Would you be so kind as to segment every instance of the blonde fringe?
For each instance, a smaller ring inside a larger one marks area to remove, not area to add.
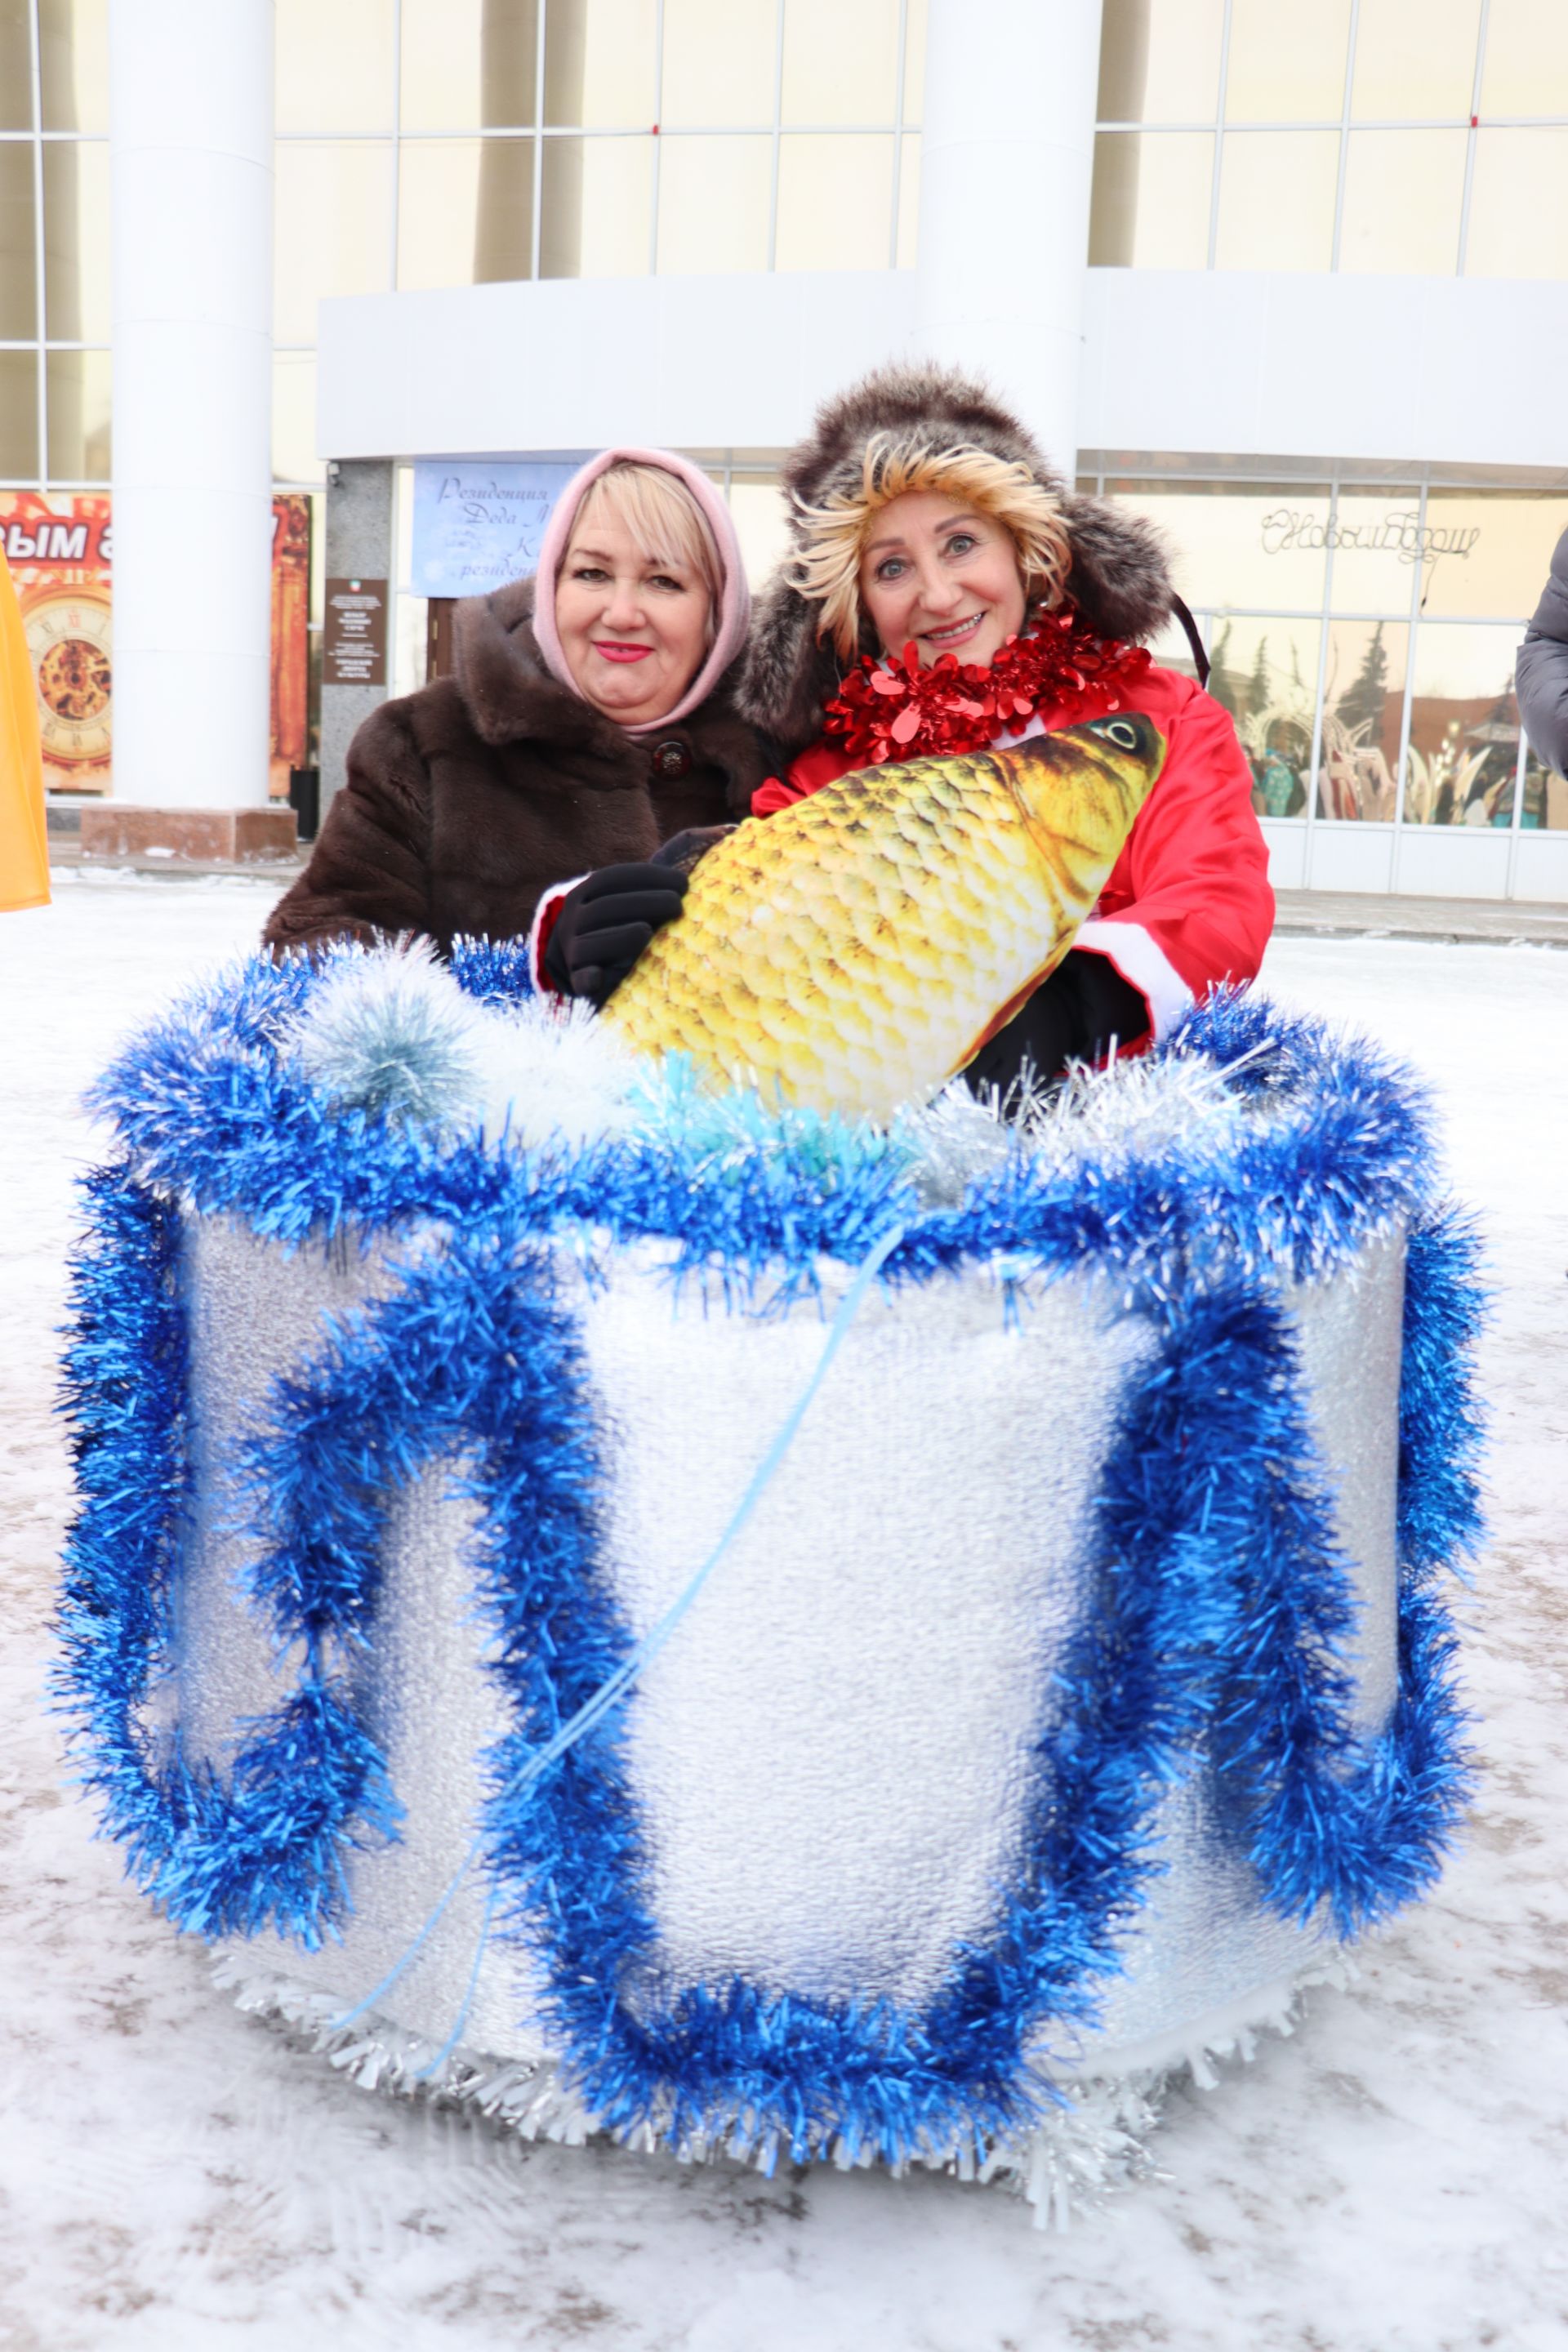
[[[872,436],[865,449],[859,494],[835,494],[819,506],[798,505],[797,513],[808,530],[808,542],[795,570],[795,583],[803,595],[823,606],[816,636],[831,635],[840,658],[850,658],[858,649],[862,615],[859,584],[859,561],[871,520],[879,510],[909,490],[936,491],[958,498],[1003,524],[1016,548],[1027,601],[1049,609],[1058,602],[1072,562],[1070,543],[1057,499],[1036,480],[1026,467],[963,444],[938,452],[884,433]]]

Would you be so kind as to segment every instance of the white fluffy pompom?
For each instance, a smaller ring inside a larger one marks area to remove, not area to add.
[[[554,1137],[579,1148],[623,1131],[632,1122],[631,1096],[637,1070],[633,1056],[584,1002],[534,999],[485,1017],[481,1072],[483,1128],[489,1141],[504,1136],[513,1145],[533,1149]]]
[[[976,1097],[961,1078],[950,1085],[929,1104],[903,1115],[895,1125],[895,1137],[912,1155],[911,1174],[922,1199],[932,1207],[958,1207],[973,1180],[994,1171],[1018,1148],[1016,1134],[1006,1126],[994,1105]]]
[[[287,1047],[317,1091],[334,1105],[444,1131],[479,1130],[487,1141],[533,1149],[555,1139],[578,1147],[619,1132],[629,1123],[636,1064],[587,1004],[534,998],[509,1007],[486,1007],[467,996],[426,940],[342,955],[312,991]]]
[[[331,968],[309,999],[291,1041],[294,1057],[319,1092],[336,1105],[449,1129],[466,1125],[478,1116],[483,1097],[479,1038],[483,1016],[437,959],[430,941],[415,942],[344,958]]]
[[[1134,1154],[1152,1158],[1166,1148],[1208,1143],[1228,1149],[1247,1114],[1245,1100],[1226,1087],[1224,1072],[1196,1058],[1124,1056],[1098,1070],[1074,1064],[1059,1090],[1030,1108],[1020,1125],[1027,1147],[1052,1164],[1065,1164],[1090,1154],[1110,1162]]]

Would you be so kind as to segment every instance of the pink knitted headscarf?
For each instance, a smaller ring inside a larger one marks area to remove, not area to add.
[[[710,526],[718,553],[721,583],[715,637],[707,656],[681,698],[661,717],[626,727],[634,736],[668,726],[695,710],[711,692],[745,642],[750,615],[750,598],[735,530],[723,496],[700,469],[675,453],[648,447],[621,446],[598,453],[564,486],[543,536],[536,575],[533,627],[536,641],[551,672],[563,685],[584,699],[566,663],[555,619],[555,587],[579,507],[589,487],[616,463],[627,462],[656,467],[671,474],[684,486]]]

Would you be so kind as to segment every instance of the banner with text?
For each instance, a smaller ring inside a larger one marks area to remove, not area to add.
[[[415,465],[410,589],[419,596],[450,598],[487,593],[535,570],[542,537],[558,495],[584,460],[571,457],[497,462],[421,460]]]

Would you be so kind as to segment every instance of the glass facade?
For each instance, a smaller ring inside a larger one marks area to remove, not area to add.
[[[911,266],[915,252],[926,0],[276,0],[274,476],[280,489],[319,490],[314,439],[316,307],[322,296],[554,277]],[[1568,277],[1568,0],[1105,0],[1089,259],[1099,265]],[[1259,810],[1287,823],[1568,830],[1568,788],[1522,746],[1512,693],[1512,654],[1568,514],[1568,491],[1502,484],[1279,467],[1203,479],[1180,457],[1097,463],[1093,482],[1148,513],[1167,530],[1253,766]],[[0,488],[86,494],[108,483],[112,461],[106,0],[0,0]],[[768,569],[782,537],[774,451],[696,452],[731,498],[754,578]],[[399,664],[423,662],[423,615],[404,597]]]
[[[913,260],[925,0],[277,0],[276,474],[280,484],[316,486],[321,467],[297,427],[312,401],[314,310],[321,296],[533,277],[897,265]],[[1568,276],[1568,9],[1552,0],[1105,0],[1090,260],[1115,266]],[[110,447],[107,0],[0,0],[0,461],[7,478],[50,486],[106,479]]]
[[[0,0],[0,486],[70,488],[105,484],[110,466],[110,331],[107,42],[108,0]]]
[[[293,485],[320,482],[321,466],[303,450],[296,422],[312,402],[314,308],[321,296],[542,278],[907,266],[913,259],[925,0],[278,0],[277,478]]]
[[[1522,740],[1513,689],[1514,656],[1568,518],[1568,487],[1530,490],[1397,478],[1247,479],[1121,474],[1100,468],[1079,483],[1131,505],[1159,526],[1174,555],[1177,583],[1195,615],[1213,665],[1209,689],[1231,709],[1254,774],[1255,806],[1268,818],[1339,825],[1372,823],[1530,830],[1568,830],[1568,784],[1541,770]],[[1183,639],[1173,631],[1157,656],[1190,672],[1194,665]]]
[[[324,468],[315,451],[317,307],[322,297],[552,277],[910,266],[914,254],[925,0],[765,0],[738,7],[730,0],[277,0],[272,468],[279,491],[310,492],[318,559]],[[107,486],[111,473],[107,0],[0,0],[0,491],[47,494]],[[759,577],[777,553],[782,521],[772,455],[707,453],[733,506],[750,568]],[[426,620],[422,600],[400,594],[393,667],[401,688],[422,681]],[[320,579],[310,593],[312,643],[319,639]]]
[[[1568,275],[1568,9],[1558,0],[1105,0],[1089,260],[1100,266],[1557,277]]]
[[[767,0],[739,7],[731,0],[277,0],[274,474],[280,487],[319,488],[323,469],[313,450],[315,307],[323,296],[547,277],[902,266],[913,262],[925,0]],[[0,0],[0,484],[45,488],[105,484],[110,469],[107,0]]]

